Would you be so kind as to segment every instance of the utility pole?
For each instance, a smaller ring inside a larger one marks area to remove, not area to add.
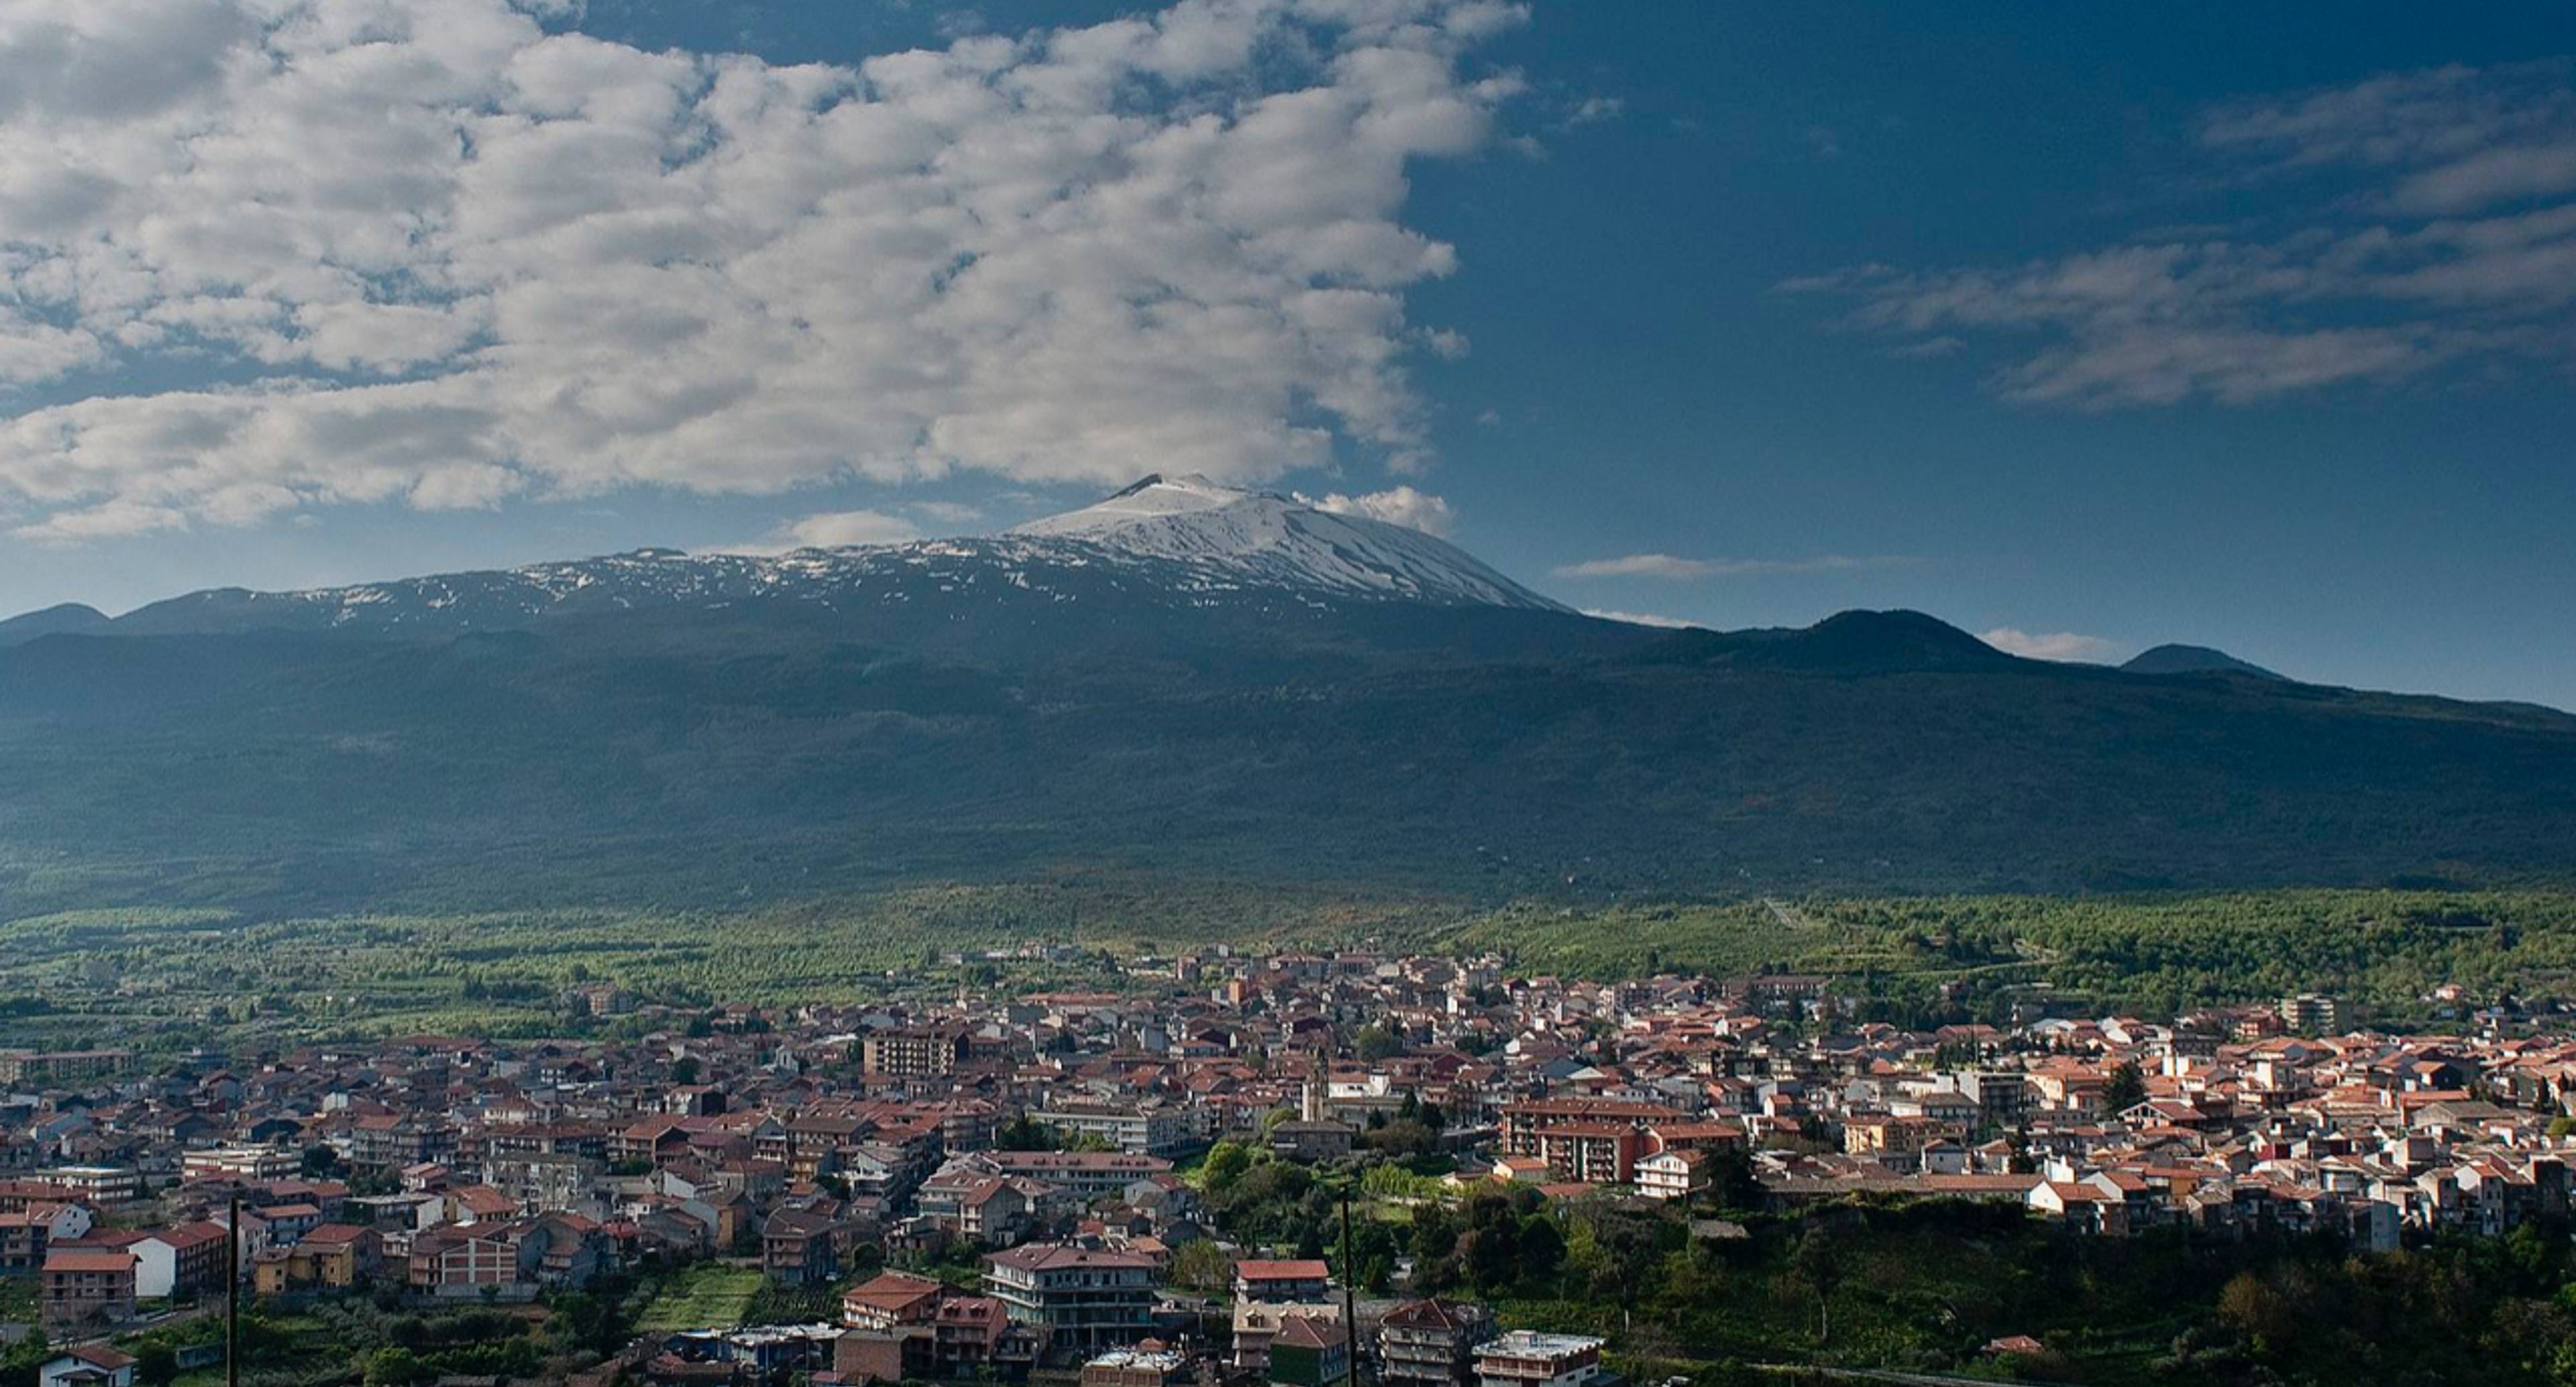
[[[1359,1367],[1359,1327],[1356,1319],[1354,1286],[1357,1270],[1354,1258],[1349,1185],[1345,1184],[1340,1191],[1340,1204],[1343,1260],[1343,1301],[1345,1313],[1346,1369],[1344,1380],[1346,1387],[1357,1387]]]
[[[242,1286],[240,1247],[241,1196],[237,1190],[230,1197],[226,1244],[227,1270],[226,1387],[240,1387],[240,1302]]]

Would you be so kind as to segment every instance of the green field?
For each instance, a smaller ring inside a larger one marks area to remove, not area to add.
[[[742,1324],[764,1280],[758,1269],[718,1266],[697,1266],[655,1296],[638,1318],[636,1329],[643,1332],[669,1332],[709,1329],[732,1329]]]
[[[1122,985],[1131,959],[1208,944],[1501,954],[1514,973],[1617,977],[1671,970],[1721,976],[1780,970],[1833,975],[1878,1017],[1908,1023],[2007,1018],[2036,1004],[2053,1011],[2170,1011],[2311,989],[2336,994],[2365,1019],[2412,1026],[2453,1019],[2428,994],[2456,982],[2472,1001],[2576,997],[2576,894],[2553,892],[2308,891],[2079,897],[2012,896],[1640,902],[1581,907],[1531,901],[1491,909],[1443,897],[1351,896],[1203,883],[1155,886],[1096,878],[1038,884],[932,886],[735,913],[616,911],[255,920],[213,911],[92,911],[0,921],[0,1044],[60,1048],[119,1043],[165,1054],[209,1042],[238,1046],[427,1032],[507,1037],[641,1034],[710,1007],[857,1001],[988,988]],[[647,1010],[599,1019],[575,1013],[566,997],[588,981],[630,989]]]

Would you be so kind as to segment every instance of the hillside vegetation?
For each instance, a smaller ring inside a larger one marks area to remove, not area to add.
[[[574,988],[604,982],[678,1013],[1052,987],[1169,985],[1141,961],[1199,945],[1502,953],[1515,973],[1626,977],[1662,971],[1727,977],[1776,970],[1828,974],[1873,1017],[1911,1025],[2006,1018],[2034,1006],[2061,1014],[2175,1010],[2318,989],[2345,999],[2356,1022],[2407,1027],[2456,1024],[2466,1006],[2511,997],[2535,1007],[2576,1000],[2576,894],[2305,891],[2180,897],[1859,899],[1838,897],[1581,908],[1526,902],[1491,909],[1444,898],[1355,897],[1093,880],[1034,886],[920,888],[734,912],[601,911],[251,919],[216,911],[91,911],[0,923],[0,1044],[187,1046],[421,1032],[525,1036],[671,1027],[671,1011],[593,1019],[567,1003]],[[2461,985],[2461,1005],[2431,996],[2446,981]]]
[[[901,612],[675,608],[415,640],[326,634],[49,635],[0,654],[0,909],[16,915],[116,905],[230,909],[261,917],[531,909],[725,910],[938,882],[1007,883],[1095,873],[1162,879],[1594,905],[1635,897],[1804,893],[2141,891],[2295,885],[2505,885],[2576,878],[2576,719],[2540,710],[2366,694],[2232,675],[2151,676],[2017,660],[1915,614],[1848,614],[1801,632],[1665,633],[1542,611],[1404,606],[1270,610],[1104,605],[1065,612],[936,605]]]

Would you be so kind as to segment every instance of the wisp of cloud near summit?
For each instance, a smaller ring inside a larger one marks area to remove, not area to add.
[[[873,57],[853,68],[629,47],[551,25],[548,5],[484,0],[109,0],[82,6],[0,0],[0,388],[22,403],[0,427],[0,494],[20,536],[61,540],[240,522],[341,501],[453,508],[638,485],[757,494],[852,477],[901,482],[966,469],[1020,482],[1125,482],[1141,460],[1236,479],[1269,478],[1360,450],[1401,471],[1426,457],[1425,406],[1407,372],[1414,353],[1463,351],[1463,340],[1407,317],[1406,287],[1452,271],[1457,254],[1402,223],[1410,161],[1476,152],[1518,79],[1473,63],[1477,42],[1524,17],[1497,0],[1183,0],[1148,16]],[[1436,527],[1436,497],[1373,500]]]
[[[1575,562],[1557,567],[1556,576],[1570,578],[1646,578],[1672,580],[1814,574],[1899,566],[1914,562],[1910,557],[1894,555],[1856,556],[1828,554],[1802,558],[1689,558],[1660,553],[1641,553]]]

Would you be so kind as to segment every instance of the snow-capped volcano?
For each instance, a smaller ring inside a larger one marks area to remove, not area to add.
[[[711,609],[766,602],[806,602],[841,611],[1114,602],[1171,607],[1286,607],[1392,602],[1564,611],[1446,542],[1416,530],[1270,493],[1224,486],[1201,477],[1149,477],[1093,506],[1032,522],[997,536],[801,550],[775,555],[640,550],[596,558],[293,592],[213,590],[160,602],[104,624],[100,633],[167,634],[273,629],[428,635],[521,627],[539,619],[645,609]]]
[[[1171,479],[1151,474],[1098,504],[1022,525],[1010,535],[1084,541],[1132,558],[1170,562],[1249,584],[1371,598],[1408,599],[1447,605],[1488,605],[1560,609],[1457,548],[1422,531],[1360,515],[1327,511],[1303,500],[1219,484],[1196,474]]]

